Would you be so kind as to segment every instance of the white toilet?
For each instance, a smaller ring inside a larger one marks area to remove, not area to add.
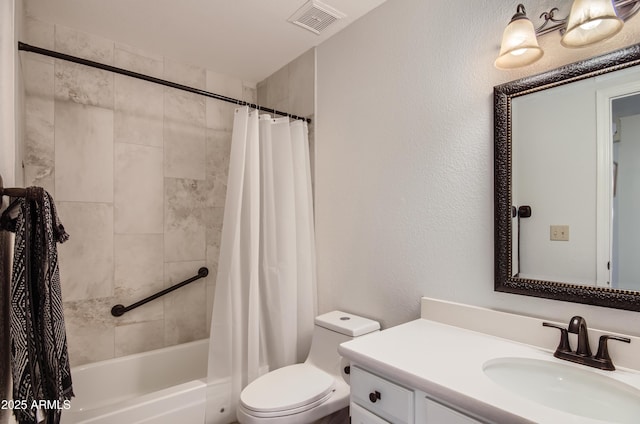
[[[263,424],[267,423],[288,424],[296,424],[311,423],[335,412],[349,405],[349,384],[344,378],[344,369],[349,363],[336,352],[339,344],[360,336],[380,330],[380,324],[376,321],[338,311],[334,311],[316,317],[311,347],[308,357],[304,363],[287,366],[268,373],[256,379],[242,391],[237,411],[237,419],[242,424]]]

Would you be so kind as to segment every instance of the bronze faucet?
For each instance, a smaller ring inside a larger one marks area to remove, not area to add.
[[[554,354],[557,358],[604,370],[616,370],[608,351],[607,340],[610,339],[630,343],[630,338],[608,335],[602,335],[599,340],[599,346],[596,355],[592,356],[589,344],[586,320],[579,316],[573,316],[570,321],[567,329],[548,322],[543,322],[543,326],[558,328],[561,332],[560,342]],[[568,332],[578,334],[578,344],[575,352],[571,350],[568,337]]]
[[[585,319],[579,316],[575,316],[571,318],[568,327],[568,332],[578,335],[578,344],[575,353],[580,356],[586,357],[590,357],[592,356],[588,338],[588,333],[586,321]]]

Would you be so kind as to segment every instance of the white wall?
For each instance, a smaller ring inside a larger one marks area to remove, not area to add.
[[[537,64],[512,72],[497,71],[492,65],[498,52],[502,31],[515,11],[518,1],[487,0],[476,5],[464,0],[390,0],[317,48],[316,166],[316,204],[320,311],[339,308],[380,319],[386,327],[419,317],[419,296],[426,296],[565,321],[575,314],[583,315],[591,326],[640,334],[640,317],[638,313],[494,292],[493,189],[493,87],[498,84],[640,41],[640,18],[630,21],[619,36],[594,48],[567,50],[560,47],[557,33],[540,39],[546,55]],[[536,17],[543,11],[530,7],[529,16]]]

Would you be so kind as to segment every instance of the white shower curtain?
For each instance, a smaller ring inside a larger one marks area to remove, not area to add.
[[[288,118],[273,119],[243,106],[235,111],[228,181],[214,304],[212,316],[208,367],[207,424],[225,424],[235,421],[235,413],[241,390],[264,372],[304,360],[310,346],[316,307],[316,283],[315,248],[307,124],[299,119],[290,123]]]

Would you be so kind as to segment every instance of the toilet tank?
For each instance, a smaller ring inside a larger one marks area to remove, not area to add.
[[[380,329],[380,324],[376,321],[351,314],[340,311],[332,311],[316,317],[315,320],[315,325],[327,329],[331,330],[350,337],[351,338],[357,337]]]
[[[310,352],[306,362],[312,364],[328,373],[339,376],[341,375],[341,358],[337,351],[338,346],[342,343],[373,332],[379,331],[381,325],[376,321],[340,311],[333,311],[319,316],[315,318],[315,324]]]

